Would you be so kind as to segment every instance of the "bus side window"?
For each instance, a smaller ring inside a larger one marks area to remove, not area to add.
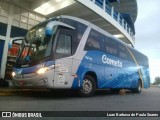
[[[106,49],[105,47],[106,52],[112,55],[118,56],[117,55],[118,51],[117,48],[117,44],[112,38],[108,37],[106,37]]]
[[[119,57],[125,59],[127,59],[127,55],[126,51],[125,46],[124,46],[120,44],[119,47]]]
[[[63,22],[74,27],[75,27],[77,33],[76,37],[77,43],[78,41],[77,45],[78,45],[84,33],[87,28],[87,26],[86,25],[81,23],[77,21],[66,18],[61,18],[61,22]]]
[[[72,36],[73,34],[74,38],[72,38],[72,46],[73,44],[72,49],[72,54],[74,54],[75,53],[77,49],[81,39],[82,39],[82,37],[85,32],[87,28],[87,26],[86,25],[74,20],[66,18],[61,18],[61,22],[63,22],[69,25],[74,27],[76,29],[72,31]]]
[[[130,54],[124,45],[120,44],[119,44],[118,48],[119,52],[119,54],[118,54],[120,58],[131,61],[133,61],[133,60]]]
[[[85,46],[84,50],[88,50],[86,51],[91,50],[102,50],[102,52],[104,48],[103,44],[104,46],[104,35],[103,35],[100,33],[94,30],[91,30],[90,34],[89,35],[88,39]]]
[[[89,50],[96,50],[100,49],[100,47],[99,42],[92,38],[88,39],[88,40],[86,44],[86,49]]]
[[[133,49],[129,48],[136,60],[139,65],[148,66],[148,62],[149,62],[147,57],[143,55],[141,54],[143,53],[138,52]],[[133,62],[133,57],[132,60]]]
[[[72,44],[72,36],[64,34],[60,34],[58,40],[57,44],[56,53],[70,55],[72,54],[72,49],[71,51],[72,46],[71,48]]]

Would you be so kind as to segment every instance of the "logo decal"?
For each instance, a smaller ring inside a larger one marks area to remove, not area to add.
[[[118,67],[122,67],[122,62],[119,60],[114,60],[110,58],[109,58],[105,55],[102,56],[102,61],[105,65],[106,64]]]

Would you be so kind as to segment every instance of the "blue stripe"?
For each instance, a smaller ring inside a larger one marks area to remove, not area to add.
[[[14,68],[14,70],[16,73],[17,74],[25,74],[34,73],[39,69],[43,67],[41,66],[45,67],[49,67],[48,66],[54,65],[55,62],[53,61],[48,61],[43,63],[30,67],[22,68],[18,69],[20,68]]]
[[[72,85],[72,88],[78,88],[78,81],[79,79],[82,87],[82,82],[85,75],[88,71],[90,71],[95,72],[97,76],[97,80],[98,88],[135,88],[137,84],[138,78],[138,73],[137,68],[135,63],[125,60],[109,54],[107,54],[101,51],[96,51],[92,50],[94,51],[88,51],[82,60],[80,65],[77,71],[78,78],[75,79]],[[109,58],[116,61],[122,61],[122,68],[117,66],[115,66],[108,64],[104,64],[102,61],[102,56],[105,55]]]

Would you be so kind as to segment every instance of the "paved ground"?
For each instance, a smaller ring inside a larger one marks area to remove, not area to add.
[[[111,93],[110,91],[98,91],[95,96],[88,98],[84,98],[78,97],[77,93],[71,92],[64,92],[64,91],[59,94],[55,93],[56,92],[40,91],[41,92],[35,91],[22,90],[20,91],[14,90],[6,89],[0,89],[0,111],[160,111],[160,88],[155,87],[151,87],[151,88],[146,90],[144,89],[142,93],[138,94],[128,93],[124,95]],[[151,120],[151,116],[150,118],[144,118],[147,120]],[[111,118],[114,119],[118,120],[118,118]],[[103,119],[101,118],[95,118],[98,119]],[[157,119],[158,120],[158,118],[154,118],[152,119]],[[86,118],[89,119],[93,119],[91,118]],[[107,118],[102,118],[105,119],[109,119]],[[56,119],[60,119],[62,118],[58,118]],[[68,118],[64,118],[62,119],[66,119]],[[75,119],[79,119],[81,118],[77,118]],[[137,119],[139,118],[135,118],[133,119]]]

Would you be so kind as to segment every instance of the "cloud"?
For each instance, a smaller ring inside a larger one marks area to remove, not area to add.
[[[160,13],[156,12],[159,11],[160,0],[137,0],[138,6],[138,20],[142,20],[150,18],[153,16],[155,16]]]
[[[160,14],[159,10],[160,0],[137,0],[138,4],[138,16],[135,24],[136,34],[135,39],[136,37],[135,43],[136,41],[135,47],[137,50],[143,53],[148,56],[149,60],[150,69],[150,73],[152,81],[153,83],[154,78],[158,76],[160,76],[160,22]]]
[[[155,77],[159,76],[160,78],[160,59],[153,59],[151,58],[149,62],[150,64],[149,63],[150,69],[150,73],[151,81],[153,84]]]

